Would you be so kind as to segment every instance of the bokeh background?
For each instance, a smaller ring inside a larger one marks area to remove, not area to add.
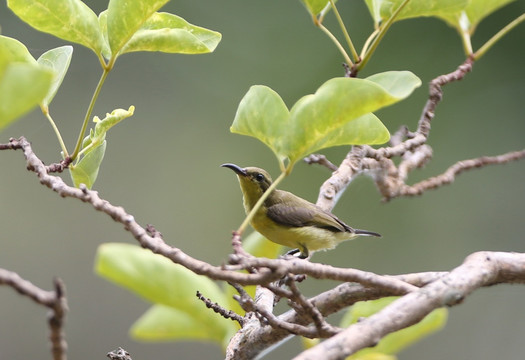
[[[264,167],[276,176],[278,167],[272,153],[256,140],[228,132],[239,101],[252,84],[266,84],[278,92],[289,106],[305,94],[311,93],[329,78],[342,75],[341,57],[330,41],[314,26],[300,1],[206,0],[176,0],[162,9],[182,16],[189,22],[222,32],[224,38],[213,54],[193,56],[135,52],[121,57],[104,86],[94,113],[100,116],[115,109],[136,105],[135,115],[109,132],[106,156],[95,187],[104,198],[129,210],[141,224],[154,223],[168,242],[201,259],[216,264],[224,262],[230,250],[230,233],[243,219],[240,190],[232,173],[218,166],[225,162]],[[118,224],[77,200],[61,198],[39,184],[34,175],[26,171],[21,152],[0,153],[0,267],[15,271],[39,286],[50,290],[53,276],[59,276],[66,282],[70,309],[66,328],[70,359],[104,359],[106,353],[122,345],[136,359],[222,359],[222,353],[216,345],[193,342],[141,343],[127,337],[129,326],[150,306],[144,301],[96,276],[92,269],[96,248],[104,242],[135,242]],[[338,250],[314,255],[313,261],[389,274],[453,269],[469,254],[478,250],[525,251],[525,161],[465,173],[452,185],[415,197],[383,203],[369,178],[356,179],[333,211],[351,225],[383,233],[382,239],[363,239],[339,245]],[[458,160],[522,149],[525,144],[523,105],[525,90],[525,28],[522,24],[497,44],[462,82],[448,85],[434,121],[430,141],[435,153],[433,161],[410,178],[411,183],[440,173]],[[478,291],[463,304],[451,309],[447,328],[399,354],[401,359],[522,359],[525,328],[525,286],[498,286]],[[436,19],[426,18],[395,23],[361,77],[385,70],[411,70],[426,84],[438,75],[454,70],[464,59],[460,41],[454,30]],[[6,287],[0,287],[0,360],[49,358],[45,310]],[[70,148],[74,145],[82,119],[101,72],[96,57],[88,50],[75,45],[72,65],[50,109]],[[42,114],[35,110],[0,134],[1,143],[24,134],[29,139],[38,155],[48,163],[59,160],[59,147],[52,131]],[[23,23],[0,1],[0,23],[2,34],[20,39],[36,57],[51,48],[66,44]],[[407,100],[377,113],[392,132],[404,123],[414,129],[427,95],[425,84]],[[300,163],[281,187],[315,202],[320,184],[330,175],[326,169]],[[363,1],[339,1],[338,5],[356,44],[360,47],[373,27]],[[473,41],[475,48],[525,10],[525,1],[517,1],[482,22]],[[270,359],[287,359],[300,350],[299,341],[291,340],[271,355]],[[348,146],[323,151],[333,162],[339,163],[348,151]],[[333,285],[312,280],[303,287],[309,296]],[[97,13],[107,8],[107,1],[85,1]],[[337,31],[331,15],[327,24]]]

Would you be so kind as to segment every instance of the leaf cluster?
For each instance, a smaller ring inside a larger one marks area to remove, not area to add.
[[[49,121],[55,132],[62,150],[63,157],[74,161],[70,167],[72,179],[76,187],[83,182],[89,189],[96,180],[106,149],[105,134],[111,126],[99,126],[111,122],[109,118],[102,120],[95,117],[95,135],[92,131],[88,138],[84,138],[94,106],[108,73],[112,70],[118,57],[123,54],[143,51],[188,54],[200,54],[212,52],[221,40],[220,33],[191,24],[177,15],[158,11],[168,0],[157,1],[141,0],[134,1],[120,0],[109,0],[108,9],[103,11],[97,16],[86,4],[79,0],[8,0],[8,6],[18,17],[37,30],[53,35],[61,39],[87,47],[95,53],[101,65],[103,72],[85,115],[74,151],[70,153],[67,148],[58,128],[50,113],[49,107],[67,72],[72,57],[73,49],[70,45],[50,50],[35,60],[24,45],[18,41],[4,36],[0,37],[0,130],[39,104],[44,115]],[[131,109],[126,118],[134,113]]]

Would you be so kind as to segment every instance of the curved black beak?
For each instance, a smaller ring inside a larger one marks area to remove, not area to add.
[[[226,164],[222,164],[221,167],[226,167],[234,171],[236,174],[244,176],[247,176],[247,173],[245,169],[240,167],[237,165],[230,163],[224,163]]]

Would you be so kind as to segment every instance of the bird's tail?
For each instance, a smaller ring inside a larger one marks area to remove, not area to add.
[[[378,233],[370,231],[358,229],[354,229],[354,233],[358,235],[367,236],[371,236],[380,237],[382,236]]]

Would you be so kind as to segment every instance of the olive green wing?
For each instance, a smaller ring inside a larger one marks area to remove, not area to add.
[[[329,229],[333,231],[337,231],[344,232],[348,231],[353,232],[352,228],[345,224],[336,217],[313,204],[291,194],[295,198],[286,200],[286,196],[278,202],[272,204],[268,204],[267,209],[267,216],[277,223],[285,226],[294,227],[312,226]]]

